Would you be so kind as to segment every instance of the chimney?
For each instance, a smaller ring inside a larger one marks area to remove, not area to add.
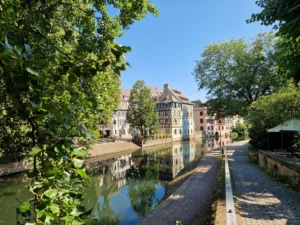
[[[164,84],[164,89],[168,89],[169,88],[169,84]]]

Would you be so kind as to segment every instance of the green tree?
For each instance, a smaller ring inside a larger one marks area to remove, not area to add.
[[[131,124],[131,127],[137,127],[140,131],[143,136],[145,129],[148,129],[154,132],[156,132],[159,126],[158,123],[158,116],[155,110],[155,103],[151,93],[151,90],[146,86],[144,81],[138,80],[133,86],[130,94],[129,103],[129,107],[128,112],[126,116],[126,120]]]
[[[276,41],[273,34],[261,33],[255,38],[247,42],[243,39],[226,41],[208,45],[201,55],[201,59],[197,61],[196,67],[194,70],[194,75],[199,86],[199,89],[208,89],[208,97],[207,106],[211,114],[215,114],[221,117],[239,114],[244,115],[246,111],[246,107],[261,96],[266,95],[277,89],[280,84],[279,78],[274,57],[275,52],[274,45]]]
[[[235,130],[238,134],[243,135],[247,133],[248,131],[248,130],[247,126],[239,121],[237,121],[236,125]]]
[[[286,70],[287,75],[294,78],[298,83],[300,80],[300,64],[299,66],[300,56],[299,50],[300,46],[300,20],[299,15],[300,13],[299,0],[259,0],[255,3],[263,9],[260,13],[252,14],[251,19],[247,20],[248,23],[251,22],[261,21],[261,25],[267,25],[265,26],[274,25],[273,28],[278,31],[277,35],[282,39],[279,43],[279,48],[283,51],[280,51],[280,57],[278,57],[278,62],[282,69]]]
[[[88,1],[82,0],[49,0],[23,1],[7,0],[0,3],[0,135],[0,150],[4,156],[8,156],[13,150],[16,155],[16,148],[23,152],[14,159],[20,159],[30,151],[29,155],[33,161],[33,169],[27,173],[33,178],[29,190],[34,196],[32,200],[23,203],[19,208],[19,212],[24,219],[20,223],[30,221],[36,224],[82,224],[86,215],[81,206],[82,198],[81,190],[84,180],[87,176],[82,167],[87,151],[73,149],[73,137],[82,137],[88,140],[93,140],[98,134],[99,124],[105,122],[117,105],[119,96],[120,74],[126,67],[123,55],[131,49],[125,46],[119,46],[115,41],[134,21],[143,18],[148,12],[158,15],[155,7],[146,0],[113,0],[109,1],[95,0]],[[112,17],[107,11],[114,7],[118,13]]]
[[[128,196],[130,200],[132,206],[134,210],[138,216],[143,217],[153,210],[155,197],[156,186],[159,178],[160,164],[155,158],[153,154],[145,154],[143,155],[132,156],[136,160],[140,161],[138,167],[133,166],[128,170],[126,172],[126,176],[129,180],[128,185]]]
[[[294,117],[300,117],[300,110],[299,112],[300,104],[300,93],[295,86],[295,85],[291,84],[287,87],[285,87],[274,93],[270,95],[261,97],[256,101],[251,104],[248,109],[250,114],[247,117],[247,119],[251,125],[249,129],[249,136],[251,139],[250,143],[253,146],[260,149],[267,149],[268,145],[267,134],[267,129],[274,127],[283,122]]]

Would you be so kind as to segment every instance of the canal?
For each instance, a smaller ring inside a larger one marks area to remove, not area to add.
[[[208,140],[175,142],[168,145],[156,146],[138,150],[129,154],[115,154],[111,156],[107,155],[102,159],[89,161],[86,168],[90,176],[88,184],[84,191],[85,198],[84,203],[87,209],[93,208],[92,214],[88,221],[88,224],[95,224],[118,225],[116,224],[128,225],[135,224],[150,212],[159,204],[165,193],[165,184],[172,179],[184,168],[194,160],[199,158],[212,149],[219,147],[220,142],[213,139],[206,139]],[[29,180],[22,174],[14,175],[0,178],[0,225],[12,225],[16,224],[16,209],[21,202],[30,199],[30,195],[27,189]],[[230,142],[230,140],[225,139],[225,144]]]

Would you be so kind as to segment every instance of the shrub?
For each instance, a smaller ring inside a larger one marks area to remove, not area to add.
[[[238,137],[238,133],[234,132],[232,132],[231,135],[232,139],[237,139]]]

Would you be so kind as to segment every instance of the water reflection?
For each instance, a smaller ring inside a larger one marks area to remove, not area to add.
[[[217,140],[213,139],[178,142],[171,143],[163,146],[156,146],[139,150],[130,154],[124,154],[102,157],[102,159],[88,164],[86,168],[91,176],[88,185],[84,191],[85,199],[84,203],[87,209],[92,209],[92,216],[88,219],[87,224],[101,224],[112,225],[123,224],[128,225],[135,224],[143,217],[153,210],[165,194],[164,185],[165,181],[175,178],[180,172],[184,168],[192,161],[199,158],[207,152],[224,144],[231,143],[231,139],[222,137],[222,139]],[[15,208],[20,204],[16,201],[16,197],[23,201],[29,198],[28,191],[26,187],[26,183],[20,181],[17,185],[2,180],[2,188],[0,184],[0,198],[1,202],[0,207],[0,220],[4,224],[16,224],[15,217]]]

